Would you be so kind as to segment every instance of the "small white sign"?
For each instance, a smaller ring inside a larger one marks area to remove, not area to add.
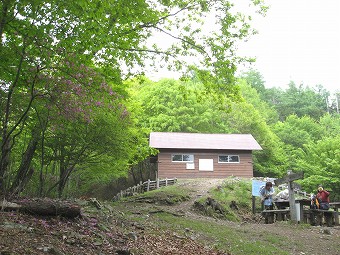
[[[189,170],[194,170],[195,168],[195,164],[193,163],[186,163],[186,169]]]

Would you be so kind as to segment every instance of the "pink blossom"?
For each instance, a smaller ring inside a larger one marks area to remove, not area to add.
[[[78,87],[75,87],[74,90],[76,95],[81,96],[82,94],[82,89],[79,85]]]
[[[127,117],[129,113],[128,112],[125,108],[121,114],[122,119],[123,118]]]
[[[108,85],[104,82],[102,82],[100,87],[102,88],[106,88],[107,86]]]
[[[67,81],[66,79],[65,83],[68,85],[72,85],[74,83],[72,81],[68,79]]]

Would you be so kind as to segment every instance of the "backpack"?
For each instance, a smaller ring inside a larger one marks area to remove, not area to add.
[[[314,196],[311,198],[311,203],[310,208],[313,209],[320,209],[320,204],[318,199]]]

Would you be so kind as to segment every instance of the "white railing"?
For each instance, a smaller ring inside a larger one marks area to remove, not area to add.
[[[167,179],[167,178],[162,180],[158,179],[154,181],[149,180],[143,183],[138,184],[125,190],[120,191],[113,199],[114,201],[118,201],[122,198],[132,196],[137,194],[146,192],[152,190],[158,189],[158,188],[170,185],[174,185],[177,181],[177,179]]]

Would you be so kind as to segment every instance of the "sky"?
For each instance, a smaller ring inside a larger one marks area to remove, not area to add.
[[[332,93],[336,92],[340,92],[340,0],[264,0],[270,7],[265,17],[258,15],[253,17],[253,27],[258,30],[258,34],[253,36],[246,42],[239,45],[239,55],[251,57],[256,57],[256,63],[251,66],[260,72],[264,79],[266,87],[276,87],[287,88],[290,81],[294,81],[296,85],[302,84],[306,86],[313,87],[317,85],[321,85]],[[164,77],[179,78],[174,74],[164,70],[160,73],[150,73],[150,78]],[[240,6],[248,7],[250,0],[236,0]],[[239,66],[239,71],[245,70],[243,66]]]
[[[257,60],[253,67],[261,73],[265,81],[266,87],[277,87],[286,88],[289,81],[293,81],[298,85],[303,84],[311,87],[319,84],[331,92],[340,92],[340,0],[266,0],[270,7],[267,13],[266,17],[255,17],[253,25],[259,33],[251,38],[248,42],[244,43],[239,46],[239,51],[242,55],[251,56],[255,56]]]

